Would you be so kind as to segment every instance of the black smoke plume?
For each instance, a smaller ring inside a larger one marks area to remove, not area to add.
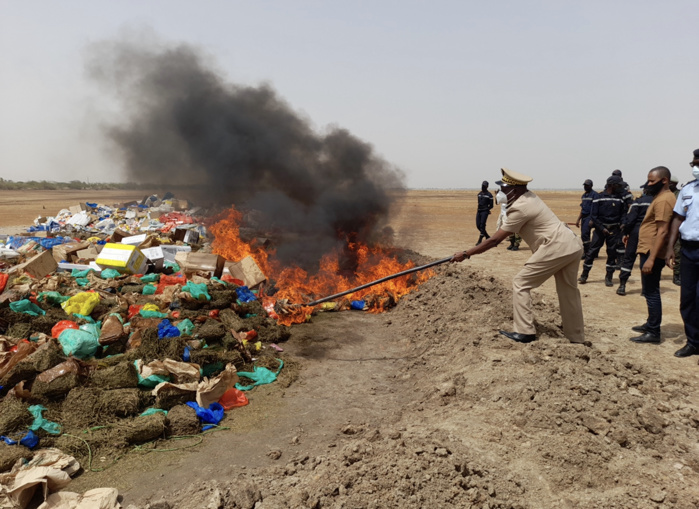
[[[295,111],[268,85],[246,86],[228,82],[201,51],[189,44],[169,45],[154,41],[119,40],[96,44],[90,49],[87,67],[89,75],[116,101],[119,113],[104,123],[107,136],[123,162],[130,181],[161,185],[188,186],[209,204],[233,205],[240,210],[255,210],[259,229],[277,232],[283,241],[278,245],[278,255],[285,261],[311,267],[325,252],[350,238],[367,241],[384,223],[397,191],[404,189],[402,172],[376,155],[371,145],[357,138],[344,129],[334,127],[321,134],[314,131],[309,121]]]

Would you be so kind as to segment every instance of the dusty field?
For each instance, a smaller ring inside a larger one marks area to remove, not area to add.
[[[373,315],[358,312],[328,313],[315,317],[311,323],[295,326],[282,356],[301,365],[298,380],[280,378],[280,383],[256,388],[250,395],[251,405],[230,412],[222,424],[231,429],[210,434],[197,446],[193,440],[159,445],[163,452],[132,451],[101,472],[85,472],[67,488],[76,492],[99,486],[115,486],[124,496],[124,506],[189,508],[366,507],[610,508],[699,507],[699,374],[696,358],[676,359],[671,354],[685,342],[678,307],[678,290],[666,268],[661,288],[665,313],[662,345],[637,345],[628,341],[631,326],[645,321],[645,305],[636,268],[625,298],[603,285],[603,264],[598,260],[582,293],[590,346],[570,345],[561,335],[553,282],[534,292],[540,339],[528,345],[514,343],[497,334],[498,328],[511,328],[511,280],[530,254],[526,248],[512,254],[503,246],[460,264],[439,266],[434,277],[387,314]],[[475,242],[475,191],[410,191],[392,221],[397,244],[421,253],[424,261],[447,256]],[[579,193],[543,192],[538,194],[568,223],[577,218]],[[95,469],[111,464],[111,458],[94,458]]]

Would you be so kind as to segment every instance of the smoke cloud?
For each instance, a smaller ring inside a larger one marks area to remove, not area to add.
[[[360,240],[367,240],[385,221],[397,191],[404,189],[403,173],[377,155],[370,144],[359,139],[344,129],[332,127],[322,134],[314,131],[309,120],[293,110],[270,85],[246,86],[228,82],[205,54],[190,44],[172,45],[132,38],[99,43],[89,48],[87,64],[88,74],[110,98],[116,99],[119,113],[106,121],[104,129],[112,147],[122,160],[130,181],[197,188],[200,199],[222,206],[234,205],[240,210],[256,210],[260,228],[280,232],[285,239],[277,253],[288,261],[303,265],[315,263],[326,252],[352,234]]]

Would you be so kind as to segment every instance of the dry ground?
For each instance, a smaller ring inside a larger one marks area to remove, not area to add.
[[[300,378],[254,389],[249,406],[230,412],[222,424],[231,429],[207,435],[201,445],[169,452],[131,452],[103,472],[86,472],[67,488],[78,492],[97,486],[115,486],[124,494],[124,504],[139,507],[337,507],[598,507],[602,508],[699,507],[699,371],[696,358],[676,359],[671,355],[684,341],[678,309],[678,291],[667,270],[661,286],[665,313],[662,345],[637,345],[629,342],[630,327],[646,319],[637,268],[630,281],[631,292],[623,298],[604,286],[602,264],[599,260],[582,290],[587,338],[593,346],[571,345],[561,336],[554,288],[551,281],[534,293],[540,339],[528,345],[512,343],[496,333],[511,324],[511,280],[530,254],[526,248],[513,254],[502,246],[460,264],[439,266],[434,277],[390,312],[378,315],[350,312],[318,315],[311,323],[294,327],[283,356],[301,363]],[[411,191],[401,201],[402,207],[391,220],[397,243],[432,258],[442,258],[475,242],[475,191]],[[541,196],[565,222],[574,222],[578,212],[579,192],[540,192]],[[94,467],[109,464],[109,458],[95,458]],[[161,446],[173,449],[193,443],[187,441]]]

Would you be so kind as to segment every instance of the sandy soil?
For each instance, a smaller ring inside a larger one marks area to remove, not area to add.
[[[160,508],[395,507],[482,507],[495,508],[574,507],[635,508],[699,506],[699,374],[696,358],[677,359],[671,354],[685,342],[678,310],[678,292],[667,269],[661,286],[665,313],[662,345],[637,345],[629,341],[632,325],[643,323],[646,311],[636,267],[627,296],[621,298],[603,284],[602,262],[598,261],[582,291],[589,346],[569,344],[561,335],[554,287],[550,281],[534,293],[540,339],[528,345],[514,343],[497,334],[497,329],[511,327],[511,280],[530,254],[526,248],[514,253],[502,246],[463,263],[438,266],[433,277],[389,312],[377,315],[358,312],[328,313],[316,316],[311,323],[295,326],[282,356],[301,365],[297,380],[281,378],[278,384],[258,387],[250,395],[251,405],[230,412],[222,424],[230,429],[206,435],[200,445],[186,441],[159,445],[163,452],[132,451],[101,472],[85,472],[67,488],[77,492],[100,486],[116,486],[124,496],[124,506]],[[445,257],[475,242],[475,191],[411,191],[390,223],[396,231],[396,244],[421,253],[423,261]],[[578,213],[579,192],[540,192],[562,220],[573,223]],[[112,459],[95,457],[94,466],[108,465]]]

